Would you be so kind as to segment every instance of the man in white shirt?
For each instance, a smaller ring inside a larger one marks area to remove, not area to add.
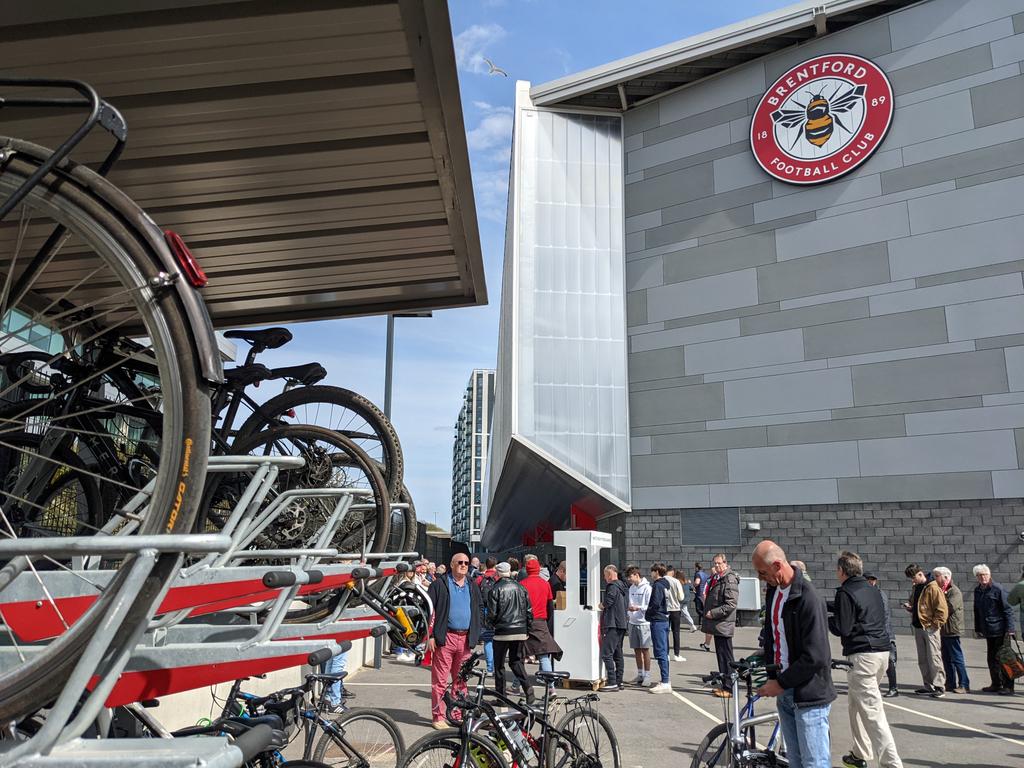
[[[786,743],[788,764],[793,768],[831,768],[829,722],[831,704],[836,695],[831,676],[831,651],[829,643],[826,604],[800,570],[793,568],[782,549],[774,542],[765,540],[754,549],[752,563],[760,578],[767,584],[764,642],[766,661],[770,664],[768,681],[758,689],[759,696],[778,697],[779,722]]]
[[[628,630],[630,645],[634,652],[637,665],[637,676],[633,682],[638,685],[647,686],[650,680],[652,637],[649,623],[644,616],[649,604],[651,595],[651,586],[647,579],[643,577],[638,567],[630,566],[626,572],[629,583]]]

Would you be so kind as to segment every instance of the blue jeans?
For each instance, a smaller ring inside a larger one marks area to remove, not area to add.
[[[481,635],[485,655],[486,667],[488,673],[494,673],[493,633],[487,633]]]
[[[321,667],[323,674],[338,674],[346,670],[347,652],[342,652],[325,662]],[[332,706],[337,706],[341,704],[342,700],[343,683],[338,681],[333,683],[329,686],[327,696],[328,700]]]
[[[942,636],[941,641],[941,653],[946,679],[945,687],[949,690],[959,687],[970,690],[970,684],[959,637],[952,637]]]
[[[656,620],[650,622],[651,634],[653,649],[652,654],[657,661],[659,666],[661,677],[661,683],[669,683],[668,641],[669,639],[669,622],[666,620]]]
[[[829,721],[831,704],[808,707],[797,707],[794,702],[793,689],[787,689],[776,699],[782,733],[785,740],[789,768],[831,768]]]

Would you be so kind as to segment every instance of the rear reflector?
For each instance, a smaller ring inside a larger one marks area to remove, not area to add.
[[[176,233],[170,230],[165,230],[165,239],[191,285],[197,288],[202,288],[207,284],[208,280],[207,276],[181,237]]]

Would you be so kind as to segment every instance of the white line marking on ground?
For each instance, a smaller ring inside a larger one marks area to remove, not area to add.
[[[1020,746],[1024,746],[1024,741],[1019,740],[993,733],[984,730],[945,719],[888,702],[882,702],[887,706],[895,709],[962,729],[1005,741]]]
[[[677,692],[673,689],[671,692],[674,697],[712,721],[717,724],[723,722],[721,719],[702,708]]]

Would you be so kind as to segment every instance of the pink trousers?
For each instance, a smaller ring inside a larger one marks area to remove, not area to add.
[[[456,678],[463,662],[469,657],[472,649],[468,647],[468,637],[466,633],[457,634],[449,630],[444,646],[438,646],[432,655],[431,678],[431,705],[432,717],[434,721],[444,720],[446,715],[446,706],[443,700],[443,694],[450,680]],[[456,693],[463,692],[467,689],[465,685],[456,681],[453,688]]]

